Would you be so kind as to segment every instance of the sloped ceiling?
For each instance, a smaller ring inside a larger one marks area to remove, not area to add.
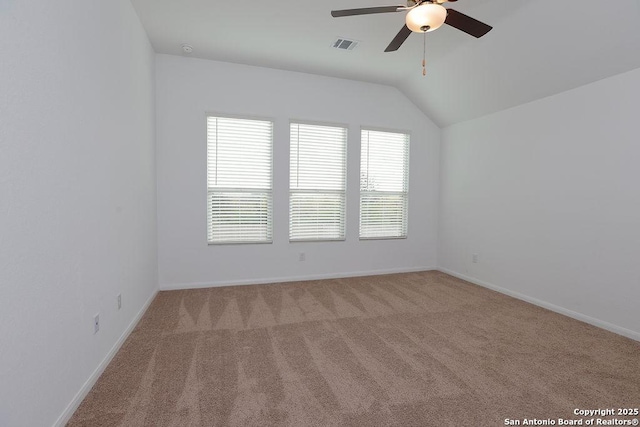
[[[330,17],[330,10],[400,4],[392,0],[350,0],[225,2],[206,0],[131,0],[157,53],[183,55],[181,44],[192,44],[194,57],[239,63],[386,84],[397,87],[427,115],[442,127],[528,102],[623,72],[640,67],[640,0],[564,0],[553,2],[525,0],[462,0],[444,5],[492,25],[494,29],[481,39],[476,39],[446,25],[436,31],[427,34],[427,77],[422,77],[421,66],[423,43],[422,35],[413,33],[397,52],[385,53],[384,49],[404,24],[404,12],[337,18]],[[339,36],[360,41],[353,51],[334,50],[332,42]]]

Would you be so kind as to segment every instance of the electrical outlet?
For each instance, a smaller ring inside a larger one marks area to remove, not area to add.
[[[472,262],[474,263],[478,263],[478,254],[473,254],[472,257]]]
[[[99,322],[99,314],[96,314],[94,317],[94,334],[98,333],[100,327]]]
[[[302,253],[299,253],[299,261],[305,261],[306,259],[306,254],[304,252],[300,252]]]
[[[118,310],[120,310],[122,306],[122,298],[121,294],[118,294],[117,297],[117,304]]]

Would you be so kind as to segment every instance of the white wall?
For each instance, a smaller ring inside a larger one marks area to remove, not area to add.
[[[129,1],[32,0],[28,1],[0,1],[0,418],[1,426],[48,426],[66,419],[98,369],[157,288],[154,120],[154,54]],[[93,335],[92,316],[100,312],[101,332]],[[122,293],[123,309],[117,312],[116,295]]]
[[[402,271],[435,267],[437,247],[437,209],[439,146],[439,129],[398,91],[391,87],[277,70],[173,56],[159,55],[157,61],[158,239],[160,288],[191,287],[237,283],[253,283],[316,277],[340,276],[385,271]],[[264,117],[274,119],[274,240],[273,244],[208,246],[206,236],[206,145],[205,112]],[[289,119],[298,119],[345,124],[349,126],[348,141],[347,240],[342,242],[288,243],[288,228]],[[372,126],[411,131],[409,236],[407,240],[358,241],[359,180],[359,126]],[[306,252],[306,262],[297,261],[299,252]]]
[[[441,195],[439,265],[446,270],[540,303],[620,333],[640,339],[640,268],[640,120],[640,68],[630,72],[482,118],[454,125],[443,130],[441,173]],[[473,253],[478,253],[478,263],[471,262]]]

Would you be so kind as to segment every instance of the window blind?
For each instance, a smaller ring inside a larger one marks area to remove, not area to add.
[[[289,231],[290,241],[303,240],[343,240],[345,236],[345,198],[346,176],[346,148],[347,128],[296,123],[291,123],[290,128],[290,223]]]
[[[273,123],[269,121],[207,116],[207,237],[209,243],[231,243],[272,242],[272,159]]]
[[[395,238],[403,238],[407,236],[408,197],[409,135],[405,134],[368,130],[362,129],[361,134],[361,165],[360,188],[360,239]]]

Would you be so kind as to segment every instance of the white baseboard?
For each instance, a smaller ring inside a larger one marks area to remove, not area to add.
[[[156,289],[133,319],[106,356],[83,385],[64,411],[54,423],[54,427],[62,427],[70,420],[72,416],[94,385],[135,327],[146,311],[159,291]]]
[[[437,270],[458,278],[498,292],[530,303],[555,312],[595,326],[640,342],[640,332],[634,331],[593,317],[535,298],[498,286],[480,280],[445,268],[439,267]]]
[[[401,273],[436,270],[436,267],[415,267],[411,268],[398,268],[377,270],[337,273],[317,274],[313,275],[266,278],[247,279],[203,282],[198,282],[160,285],[160,290],[177,290],[227,286],[246,285],[266,284],[286,282],[316,280],[355,277]]]

